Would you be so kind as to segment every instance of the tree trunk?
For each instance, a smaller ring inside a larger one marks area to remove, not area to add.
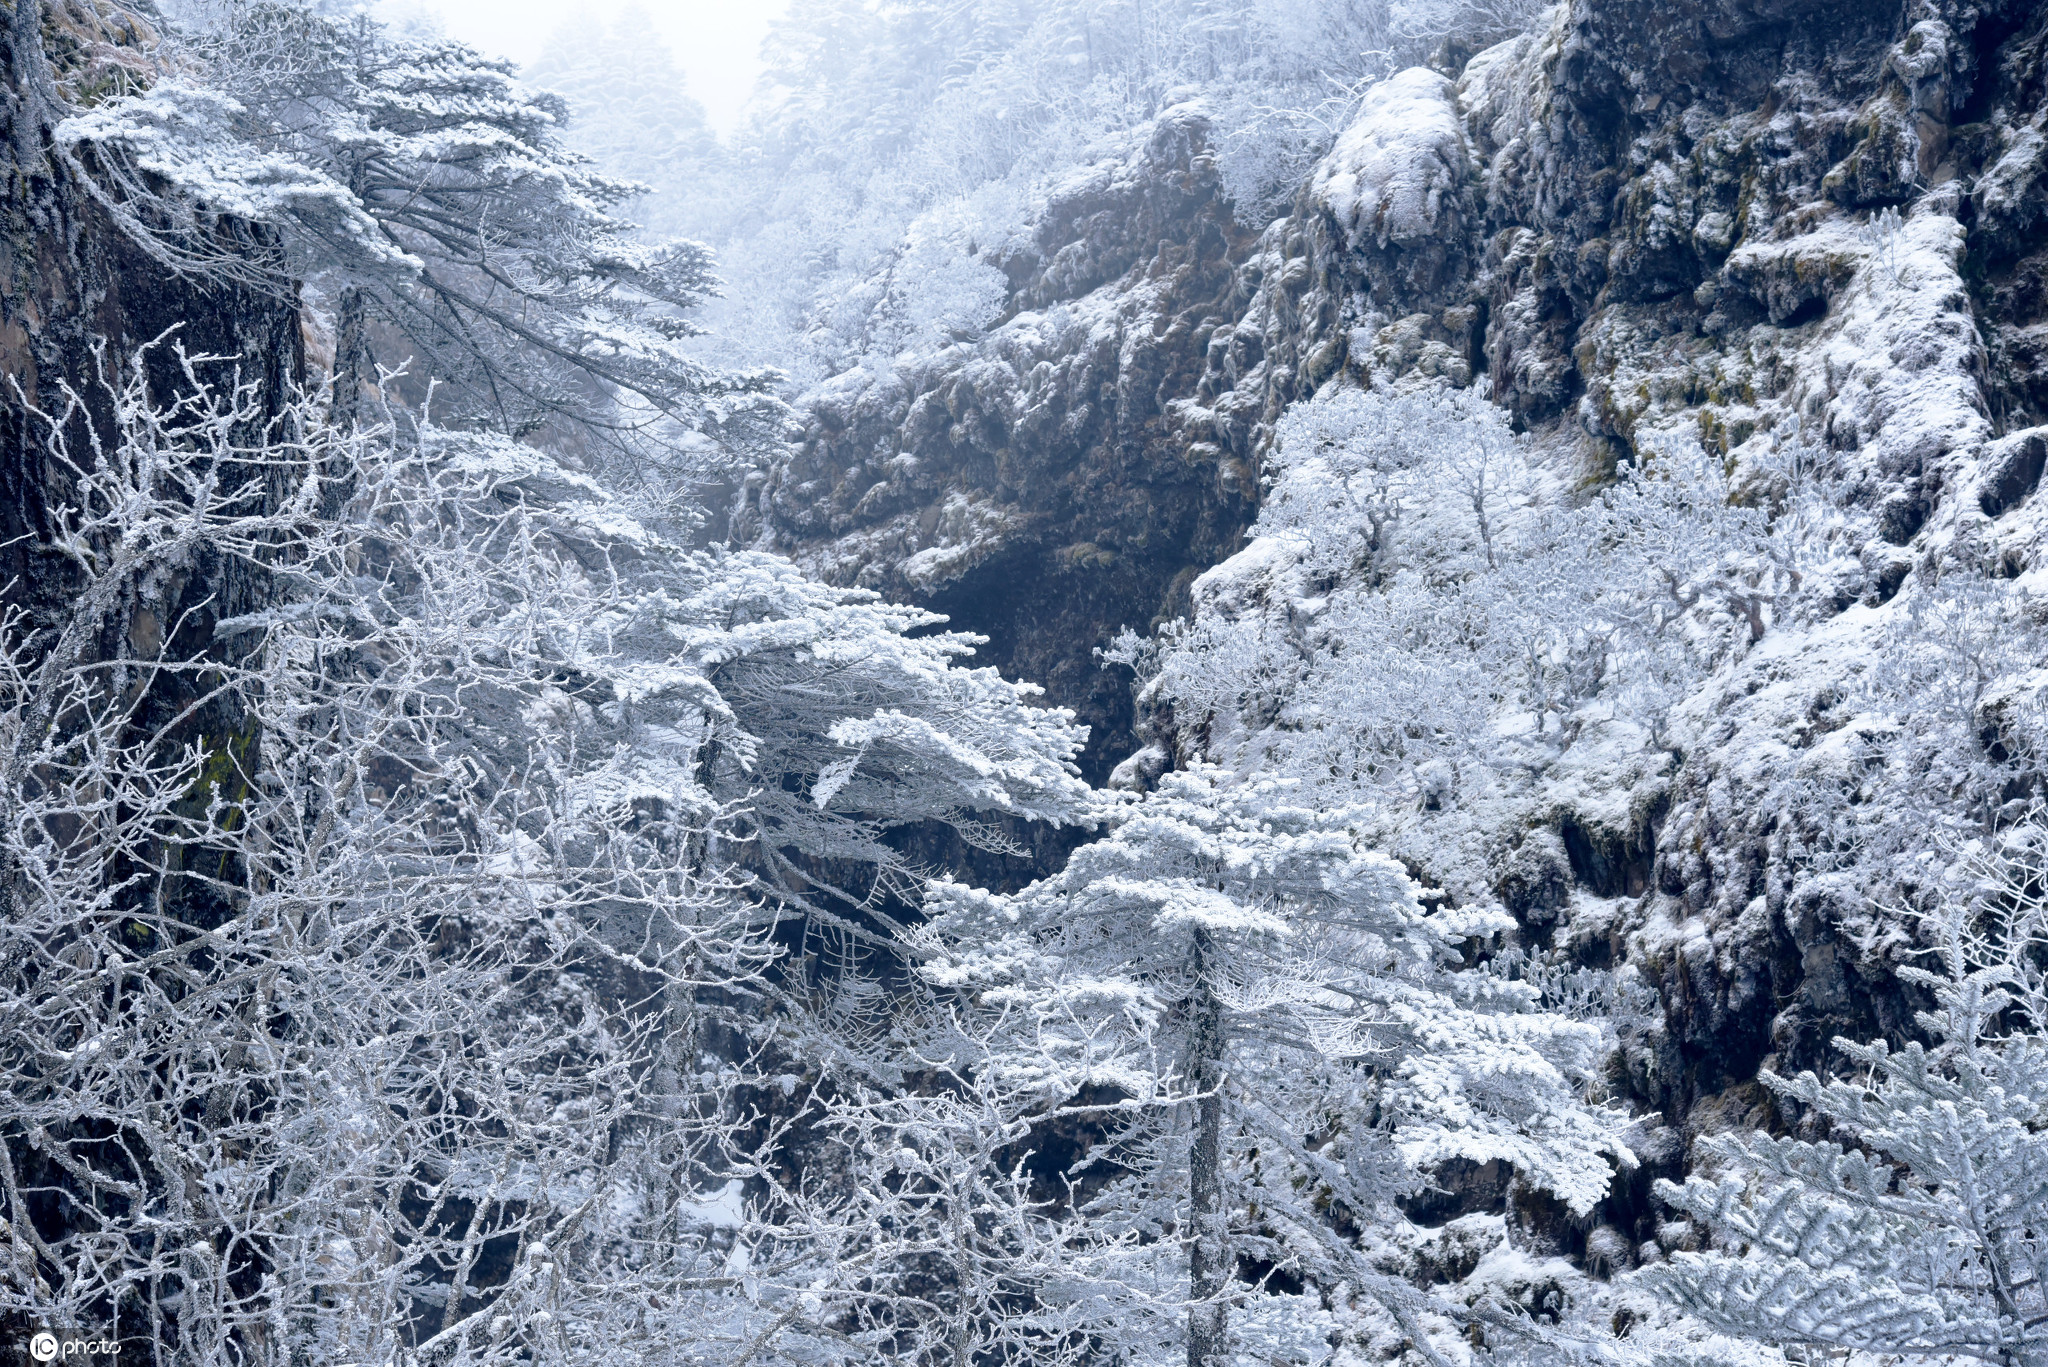
[[[1208,931],[1197,930],[1192,958],[1195,978],[1191,999],[1192,1014],[1188,1063],[1188,1083],[1197,1096],[1189,1162],[1190,1198],[1188,1239],[1191,1301],[1187,1335],[1187,1367],[1224,1367],[1227,1362],[1227,1308],[1224,1297],[1233,1269],[1222,1187],[1223,1069],[1224,1033],[1221,1004],[1207,980],[1211,943]]]
[[[345,428],[352,424],[359,414],[363,385],[369,376],[371,361],[367,333],[365,300],[361,288],[351,286],[342,292],[337,308],[332,403],[333,419],[338,426]]]

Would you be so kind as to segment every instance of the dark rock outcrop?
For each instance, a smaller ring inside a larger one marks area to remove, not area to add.
[[[2041,568],[2041,431],[2048,422],[2048,9],[2026,0],[1898,5],[1870,0],[1568,0],[1542,31],[1378,86],[1283,217],[1253,234],[1233,225],[1209,165],[1198,108],[1169,111],[1142,152],[1052,195],[1030,252],[1010,262],[1012,315],[988,336],[882,374],[843,376],[812,397],[802,454],[774,473],[759,506],[778,540],[824,574],[936,605],[992,639],[991,660],[1036,679],[1096,727],[1092,777],[1138,745],[1118,679],[1096,670],[1089,652],[1111,633],[1181,611],[1191,577],[1229,551],[1256,508],[1258,469],[1280,412],[1335,380],[1368,386],[1421,374],[1480,385],[1554,449],[1574,449],[1582,485],[1595,486],[1658,434],[1691,434],[1735,463],[1794,439],[1809,441],[1840,469],[1837,513],[1861,554],[1831,569],[1832,612],[1888,603],[1906,579],[1960,555],[1997,564],[2007,580]],[[1486,883],[1543,940],[1587,897],[1611,909],[1558,935],[1592,963],[1632,960],[1661,1000],[1660,1020],[1630,1046],[1627,1069],[1637,1101],[1665,1113],[1671,1160],[1704,1129],[1772,1117],[1756,1071],[1824,1063],[1830,1038],[1909,1031],[1915,1003],[1891,975],[1900,942],[1873,928],[1878,874],[1842,871],[1829,852],[1896,746],[1856,714],[1827,660],[1879,660],[1872,625],[1822,619],[1781,631],[1691,703],[1691,741],[1618,803],[1637,815],[1622,824],[1562,806],[1494,839],[1501,858]],[[1625,1238],[1670,1241],[1640,1191]]]
[[[1170,109],[1127,158],[1094,167],[1049,194],[1027,246],[998,263],[1012,282],[1008,315],[981,340],[901,363],[885,374],[856,369],[806,397],[801,449],[757,491],[757,504],[780,544],[820,575],[930,605],[991,640],[981,659],[1046,686],[1053,702],[1074,707],[1094,730],[1083,767],[1098,781],[1131,750],[1128,674],[1103,668],[1092,653],[1126,624],[1141,631],[1185,608],[1185,584],[1235,548],[1257,505],[1256,467],[1237,449],[1194,439],[1174,414],[1249,303],[1241,262],[1250,243],[1223,196],[1199,107]]]
[[[111,609],[93,621],[76,614],[79,580],[76,562],[49,549],[76,474],[52,456],[49,419],[69,417],[64,434],[76,458],[89,462],[94,442],[114,437],[113,392],[141,367],[153,396],[168,402],[190,387],[176,353],[221,359],[198,368],[207,381],[250,384],[273,411],[302,374],[304,358],[296,303],[172,276],[113,225],[71,166],[53,152],[49,132],[68,101],[89,99],[128,64],[139,64],[149,16],[81,0],[16,0],[0,7],[0,169],[7,189],[0,210],[0,527],[0,606],[12,611],[9,646],[48,650],[56,627],[87,628],[81,659],[201,658],[217,651],[212,625],[223,616],[252,607],[263,586],[207,548],[143,582],[123,584]],[[132,719],[137,739],[157,734],[177,744],[236,735],[239,720],[218,702],[195,705],[201,685],[192,673],[172,670],[139,697]],[[76,1167],[59,1166],[63,1145],[12,1132],[6,1142],[11,1173],[30,1196],[21,1204],[43,1239],[60,1239],[67,1209],[93,1209],[96,1187],[69,1206],[54,1193],[78,1189]],[[184,880],[176,894],[179,916],[202,926],[224,915],[197,880]],[[37,1323],[0,1317],[0,1344],[22,1347]],[[147,896],[137,878],[122,891]]]
[[[150,38],[149,15],[73,1],[18,0],[0,14],[0,71],[7,99],[0,111],[0,150],[7,187],[0,223],[0,422],[0,596],[41,624],[61,615],[75,586],[69,562],[51,553],[52,510],[63,504],[71,476],[51,460],[45,423],[33,413],[63,414],[67,389],[86,402],[68,435],[79,451],[90,450],[89,424],[103,440],[113,431],[108,386],[128,379],[139,359],[153,395],[168,401],[188,386],[176,356],[213,357],[205,378],[253,383],[273,409],[303,376],[304,352],[297,301],[175,276],[116,228],[71,166],[53,151],[49,133],[70,99],[87,98],[125,63],[142,63],[141,44]],[[217,615],[243,610],[245,588],[219,565],[197,564],[168,601],[129,607],[160,621],[176,620],[181,607],[223,594],[215,608],[186,618],[198,651]],[[129,632],[132,622],[108,624],[110,643]]]

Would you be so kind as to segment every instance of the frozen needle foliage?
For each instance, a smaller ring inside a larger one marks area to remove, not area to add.
[[[1680,1254],[1640,1275],[1711,1326],[1780,1344],[1807,1344],[1880,1353],[1957,1355],[2002,1364],[2033,1364],[2048,1358],[2047,1244],[2048,1144],[2041,1135],[2048,1070],[2048,989],[2040,956],[2048,941],[2043,830],[2032,820],[1993,846],[1968,849],[1942,905],[1928,917],[1931,967],[1902,967],[1901,976],[1933,999],[1917,1020],[1927,1042],[1834,1041],[1851,1070],[1847,1078],[1763,1076],[1765,1083],[1827,1129],[1832,1141],[1762,1135],[1720,1137],[1707,1145],[1720,1172],[1659,1185],[1663,1198],[1713,1232],[1714,1250]]]

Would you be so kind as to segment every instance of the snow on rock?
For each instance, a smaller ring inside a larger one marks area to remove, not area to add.
[[[714,1229],[735,1230],[742,1228],[746,1218],[743,1181],[730,1179],[715,1192],[708,1193],[703,1200],[677,1198],[674,1209],[685,1219]]]
[[[1256,505],[1256,474],[1245,437],[1230,438],[1233,417],[1205,408],[1198,433],[1179,405],[1198,391],[1207,360],[1227,354],[1248,293],[1236,276],[1249,237],[1234,218],[1200,102],[1180,102],[1104,144],[1095,162],[1036,189],[1018,231],[981,238],[982,257],[1009,276],[1008,315],[935,350],[871,354],[804,396],[802,437],[765,472],[735,518],[735,539],[783,548],[811,573],[904,600],[972,605],[992,665],[1043,681],[1054,701],[1077,709],[1092,731],[1083,769],[1100,781],[1139,744],[1128,733],[1128,694],[1092,653],[1121,628],[1172,612],[1192,577],[1228,553]]]
[[[1918,476],[1951,452],[1972,452],[1992,435],[1979,381],[1983,371],[1982,349],[1960,267],[1965,238],[1964,228],[1948,213],[1922,210],[1868,254],[1860,272],[1861,289],[1851,299],[1823,355],[1827,383],[1826,432],[1832,443],[1862,448],[1881,476]]]
[[[1726,274],[1764,304],[1773,323],[1782,325],[1815,301],[1826,303],[1848,286],[1872,251],[1860,225],[1841,219],[1829,219],[1810,232],[1789,239],[1747,242],[1730,254],[1725,266]]]
[[[907,558],[899,567],[904,579],[925,592],[958,578],[1003,548],[1005,535],[1022,522],[1014,510],[956,492],[949,495],[939,509],[933,533],[937,540]]]
[[[806,571],[829,581],[876,589],[892,586],[892,578],[919,593],[929,593],[962,578],[1005,548],[1027,521],[1016,510],[982,496],[956,490],[942,494],[936,505],[901,513],[882,523],[860,528],[815,548],[802,549],[795,558]],[[915,457],[898,457],[899,461],[914,462]]]
[[[2024,230],[2041,216],[2048,201],[2048,107],[2042,108],[2026,125],[2001,128],[2002,152],[1995,164],[1977,180],[1973,195],[1981,221],[2016,230]]]
[[[1353,250],[1421,242],[1451,226],[1449,220],[1469,167],[1465,139],[1449,79],[1420,67],[1409,69],[1371,88],[1359,113],[1318,168],[1311,183],[1311,196],[1342,225]]]

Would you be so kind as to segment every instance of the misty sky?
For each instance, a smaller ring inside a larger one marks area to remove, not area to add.
[[[703,104],[713,124],[723,133],[731,127],[759,72],[758,46],[770,20],[785,8],[786,0],[640,0],[641,6],[652,15],[685,72],[692,95]],[[416,7],[438,12],[449,34],[487,51],[525,63],[539,55],[547,38],[567,21],[583,13],[609,22],[627,0],[589,0],[566,4],[559,0],[420,0]]]

